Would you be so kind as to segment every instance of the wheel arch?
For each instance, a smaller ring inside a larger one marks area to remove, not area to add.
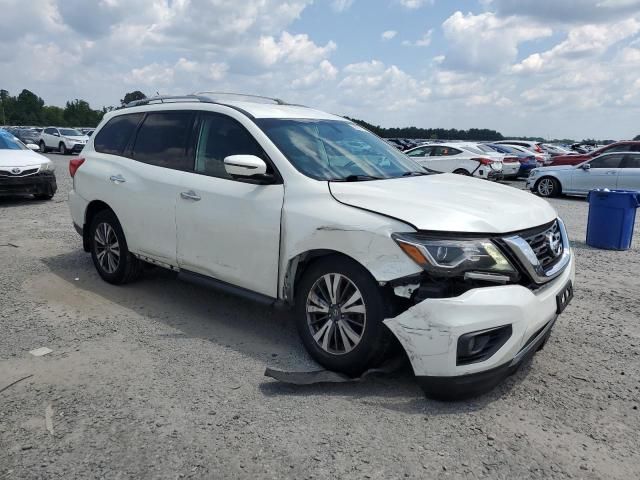
[[[356,259],[351,256],[339,251],[330,249],[313,249],[298,254],[288,260],[282,291],[283,301],[288,305],[292,306],[295,302],[296,287],[305,271],[314,263],[324,258],[331,257],[342,257],[357,264],[370,274],[375,282],[375,278],[368,268]]]
[[[113,209],[106,203],[100,200],[92,200],[87,206],[85,211],[85,215],[83,229],[83,247],[84,251],[89,252],[90,250],[90,237],[89,228],[93,219],[99,212],[107,210],[112,212],[117,216]]]

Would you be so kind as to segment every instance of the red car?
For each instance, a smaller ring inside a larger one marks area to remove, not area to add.
[[[578,165],[586,161],[605,153],[624,152],[640,152],[640,141],[624,141],[611,144],[592,151],[585,154],[575,154],[561,155],[553,157],[553,162],[549,165],[553,166],[564,165]]]

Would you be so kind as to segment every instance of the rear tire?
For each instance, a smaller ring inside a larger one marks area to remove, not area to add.
[[[540,196],[548,198],[557,197],[561,192],[561,186],[557,179],[550,177],[543,177],[535,184],[535,190]]]
[[[455,174],[467,176],[471,176],[470,172],[464,169],[457,169],[452,172]]]
[[[116,215],[111,210],[103,210],[96,214],[91,223],[89,234],[90,249],[94,265],[100,276],[109,283],[118,285],[130,282],[138,278],[142,272],[142,263],[129,252],[125,236]]]
[[[38,200],[50,200],[52,199],[54,195],[52,194],[34,194],[34,198]]]
[[[356,262],[346,257],[336,255],[318,259],[307,268],[299,282],[296,292],[295,312],[297,328],[302,341],[309,354],[320,364],[328,369],[356,376],[381,362],[391,342],[391,335],[383,324],[385,316],[385,304],[382,293],[377,283],[368,271]]]

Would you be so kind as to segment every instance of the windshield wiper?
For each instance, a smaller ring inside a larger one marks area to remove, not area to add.
[[[385,178],[373,176],[357,174],[353,174],[347,176],[343,178],[331,179],[331,181],[344,182],[353,182],[362,181],[377,180],[381,180]]]

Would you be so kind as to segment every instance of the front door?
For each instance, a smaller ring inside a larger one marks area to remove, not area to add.
[[[574,169],[571,176],[571,191],[578,193],[586,194],[591,190],[598,188],[602,188],[615,189],[617,185],[617,177],[619,168],[624,154],[605,154],[590,160],[590,169],[584,169],[579,167]]]
[[[194,171],[190,174],[186,187],[177,200],[176,217],[178,244],[178,262],[181,269],[195,272],[272,297],[277,297],[281,213],[284,199],[284,187],[282,183],[267,185],[258,185],[234,179],[226,173],[223,159],[230,155],[247,154],[259,156],[269,163],[268,158],[252,135],[237,121],[225,115],[207,112],[200,115],[197,134]]]

